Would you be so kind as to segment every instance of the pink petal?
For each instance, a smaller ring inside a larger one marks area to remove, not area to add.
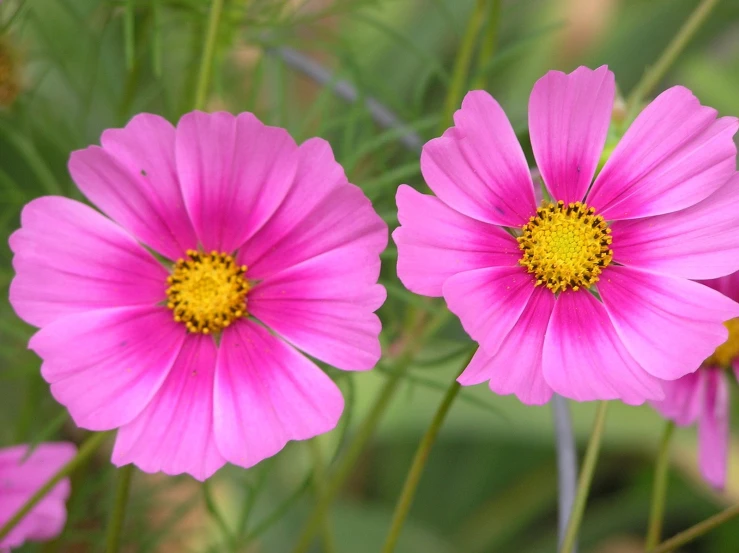
[[[587,203],[608,220],[630,219],[673,212],[693,205],[707,197],[725,183],[736,171],[736,148],[732,138],[739,125],[738,119],[732,117],[716,118],[716,111],[701,105],[689,90],[678,86],[663,92],[636,118],[599,174],[587,199]]]
[[[142,412],[161,387],[178,355],[186,336],[184,326],[172,320],[171,310],[161,307],[130,307],[87,312],[68,316],[46,326],[33,336],[28,346],[44,360],[41,369],[42,375],[51,385],[52,395],[67,408],[78,426],[92,430],[107,430],[119,427],[131,421]]]
[[[42,197],[27,204],[21,214],[22,227],[10,237],[10,246],[14,253],[13,266],[17,273],[10,286],[10,301],[18,315],[27,322],[36,326],[43,326],[67,315],[100,308],[139,305],[152,305],[166,298],[166,285],[167,271],[153,257],[119,226],[84,204],[61,197]]]
[[[285,129],[263,125],[252,113],[242,113],[237,116],[223,112],[211,114],[196,111],[183,116],[178,124],[176,134],[176,148],[177,170],[188,210],[201,243],[205,249],[231,252],[238,248],[268,221],[287,194],[295,177],[298,147]]]
[[[705,384],[704,369],[699,369],[695,372],[689,373],[682,377],[672,381],[663,381],[662,385],[665,396],[663,400],[651,402],[652,406],[665,417],[674,421],[677,425],[686,426],[692,424],[697,420],[703,409]]]
[[[539,405],[548,402],[552,394],[552,390],[544,379],[542,368],[542,352],[545,334],[555,302],[555,295],[544,287],[537,287],[533,293],[518,321],[503,342],[498,352],[491,356],[480,347],[466,369],[457,380],[464,385],[476,384],[488,380],[490,389],[500,395],[515,394],[523,403]]]
[[[423,195],[406,185],[401,185],[397,192],[398,217],[402,226],[393,231],[393,237],[398,247],[398,263],[397,270],[399,278],[408,289],[418,294],[438,297],[442,295],[442,286],[445,280],[454,274],[484,267],[517,265],[521,252],[514,238],[498,227],[477,221],[455,211],[433,196]]]
[[[186,212],[174,168],[174,127],[157,115],[143,114],[133,118],[125,128],[108,130],[102,136],[102,148],[95,146],[73,152],[69,161],[69,170],[74,181],[89,200],[138,239],[166,257],[173,259],[180,257],[184,251],[197,245],[194,233]]]
[[[532,180],[524,154],[507,117],[498,103],[485,91],[478,90],[467,93],[460,108],[454,115],[455,126],[446,131],[443,136],[432,140],[424,146],[421,157],[421,168],[424,177],[429,186],[443,202],[457,211],[479,221],[506,226],[522,226],[535,212],[536,207]]]
[[[348,370],[368,370],[375,366],[381,355],[381,347],[378,337],[381,330],[381,322],[373,312],[382,305],[386,297],[385,289],[377,283],[380,269],[380,257],[357,248],[350,247],[331,251],[303,262],[269,277],[257,285],[248,295],[248,311],[275,332],[306,353],[334,366]]]
[[[534,85],[529,102],[529,124],[531,141],[537,165],[553,198],[568,203],[582,200],[594,176],[607,136],[615,94],[615,76],[605,65],[594,71],[582,66],[569,74],[551,70]]]
[[[344,402],[340,391],[330,378],[304,356],[254,322],[247,319],[227,329],[223,334],[219,351],[215,383],[215,436],[220,452],[229,462],[247,468],[280,451],[289,440],[304,440],[329,431],[335,427],[343,409]]]
[[[703,280],[702,283],[720,292],[724,295],[738,302],[739,302],[739,271],[738,271],[723,277],[714,279]]]
[[[729,390],[724,372],[720,369],[708,370],[706,372],[706,391],[703,414],[699,419],[698,433],[699,441],[699,463],[702,475],[712,486],[722,489],[725,484],[727,468],[729,433]]]
[[[153,473],[161,471],[170,475],[186,473],[203,482],[226,463],[216,447],[213,428],[213,392],[217,350],[213,337],[189,334],[169,374],[159,390],[140,415],[119,429],[112,457],[113,464],[120,466],[132,463],[145,472]]]
[[[739,269],[739,233],[735,232],[739,226],[739,174],[706,199],[691,207],[673,213],[640,219],[612,223],[614,260],[619,263],[670,275],[693,279],[708,279],[728,274]]]
[[[247,275],[250,279],[261,279],[313,257],[340,247],[352,247],[378,257],[387,244],[387,226],[374,210],[371,203],[359,188],[348,182],[342,168],[335,160],[329,144],[321,139],[310,139],[299,147],[299,160],[295,180],[285,199],[273,216],[239,252],[239,262],[249,267]]]
[[[660,381],[647,373],[629,353],[616,332],[603,305],[585,289],[576,292],[568,291],[561,293],[556,302],[544,342],[543,357],[544,378],[557,394],[580,401],[619,399],[629,404],[639,404],[648,399],[663,399]]]
[[[72,443],[39,443],[29,457],[25,459],[29,446],[15,446],[0,450],[0,526],[6,523],[24,503],[64,465],[74,457],[76,449]],[[0,543],[0,548],[17,547],[23,544],[26,540],[41,541],[52,539],[60,534],[66,521],[65,503],[70,493],[70,485],[68,477],[57,484],[15,527]]]
[[[450,310],[459,317],[466,332],[490,355],[497,353],[505,339],[521,316],[534,291],[534,281],[521,266],[514,267],[495,267],[474,270],[452,276],[444,284],[443,289],[444,297]]]
[[[618,334],[631,354],[650,374],[666,380],[673,380],[696,370],[706,358],[712,354],[716,347],[726,341],[728,334],[723,322],[739,315],[739,304],[703,285],[684,279],[665,276],[626,267],[610,266],[603,272],[598,288],[605,306]]]

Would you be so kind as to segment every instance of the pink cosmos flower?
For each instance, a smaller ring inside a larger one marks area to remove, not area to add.
[[[27,205],[21,215],[22,227],[10,237],[16,275],[10,288],[10,302],[23,320],[41,328],[29,345],[43,360],[41,371],[56,399],[68,408],[77,425],[94,431],[119,428],[112,459],[117,466],[133,463],[146,472],[187,473],[204,480],[227,461],[247,468],[281,450],[288,440],[306,439],[334,428],[344,406],[339,388],[306,354],[345,370],[368,370],[380,357],[378,309],[386,295],[377,281],[388,229],[359,188],[349,183],[326,141],[314,138],[298,146],[284,129],[265,126],[254,115],[194,112],[183,116],[176,128],[159,116],[145,114],[134,117],[125,128],[104,131],[101,147],[94,146],[72,153],[68,168],[80,191],[108,217],[81,203],[61,197],[41,197]]]
[[[665,399],[652,404],[661,414],[682,427],[698,423],[699,455],[700,472],[708,483],[719,489],[724,487],[727,473],[730,410],[729,405],[729,375],[732,370],[734,377],[739,380],[739,319],[735,318],[725,323],[729,333],[729,339],[722,344],[703,362],[698,370],[679,379],[664,383]],[[739,301],[739,272],[725,277],[708,281],[704,283],[736,301]]]
[[[4,525],[49,478],[75,456],[76,448],[72,443],[42,443],[37,446],[26,459],[28,445],[21,445],[0,449],[0,526]],[[70,479],[63,479],[29,512],[0,543],[0,552],[9,551],[10,548],[20,547],[25,541],[44,541],[52,539],[60,534],[66,521],[66,511],[65,504],[70,492]]]
[[[551,200],[537,207],[534,187],[523,151],[500,105],[484,91],[469,92],[454,117],[455,126],[425,145],[421,158],[422,173],[436,197],[421,194],[406,185],[399,188],[397,198],[401,226],[392,234],[398,246],[398,275],[406,287],[421,295],[442,296],[480,348],[458,382],[467,385],[488,381],[494,393],[516,395],[527,404],[544,404],[554,392],[577,400],[618,399],[634,404],[663,397],[662,379],[673,380],[693,371],[728,335],[722,322],[739,315],[739,304],[692,280],[720,277],[739,268],[739,178],[734,178],[736,149],[732,137],[739,125],[736,118],[716,118],[716,111],[701,105],[686,88],[674,87],[661,94],[637,117],[593,182],[607,134],[615,92],[614,76],[605,66],[593,71],[582,67],[570,74],[551,71],[535,84],[529,101],[529,126],[534,155]]]

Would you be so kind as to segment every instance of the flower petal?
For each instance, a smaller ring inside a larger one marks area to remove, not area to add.
[[[119,427],[131,421],[142,412],[161,387],[178,355],[186,336],[185,328],[172,320],[171,312],[164,307],[128,307],[87,312],[64,317],[43,328],[33,336],[28,346],[44,360],[41,369],[42,375],[51,385],[51,393],[62,405],[66,406],[77,426],[91,430],[107,430]]]
[[[153,257],[119,226],[84,204],[63,197],[44,197],[31,201],[23,210],[21,216],[22,227],[10,237],[10,247],[14,253],[13,266],[17,273],[10,286],[10,301],[20,318],[33,325],[43,326],[67,315],[101,308],[140,305],[152,305],[166,298],[166,270]]]
[[[735,301],[739,302],[739,271],[738,271],[723,277],[714,279],[702,280],[701,283],[718,291]]]
[[[229,252],[236,250],[268,221],[285,197],[293,182],[297,165],[297,146],[285,129],[263,125],[252,113],[242,113],[237,116],[223,112],[209,114],[196,111],[184,115],[178,124],[176,134],[176,149],[177,171],[188,210],[201,243],[207,251],[214,250]]]
[[[603,302],[617,332],[631,354],[650,374],[666,380],[673,380],[696,370],[706,358],[712,354],[716,347],[726,341],[728,334],[723,322],[739,315],[739,304],[703,285],[684,279],[664,276],[627,267],[611,266],[604,271],[598,286]]]
[[[716,110],[701,105],[688,89],[677,86],[662,93],[637,117],[619,143],[603,169],[598,176],[586,202],[607,220],[631,219],[673,212],[691,206],[704,199],[724,184],[736,171],[736,147],[732,138],[739,125],[739,121],[732,117],[716,118]]]
[[[72,443],[39,443],[27,459],[28,446],[24,445],[11,447],[0,451],[0,526],[6,523],[36,491],[64,465],[74,457],[76,449]],[[65,504],[70,492],[70,481],[66,477],[56,485],[0,542],[0,548],[19,547],[27,540],[42,541],[52,539],[61,533],[66,521],[66,511]]]
[[[535,289],[533,280],[521,266],[514,267],[496,267],[480,269],[457,274],[446,280],[443,287],[444,297],[450,310],[459,317],[464,329],[474,340],[478,342],[489,356],[497,353],[505,339],[521,316]]]
[[[529,124],[532,147],[537,164],[546,185],[555,200],[561,200],[566,203],[580,201],[584,198],[595,173],[607,136],[615,94],[615,76],[605,65],[595,70],[581,67],[569,74],[551,70],[534,84],[529,103]]]
[[[442,137],[431,140],[424,146],[421,157],[421,168],[424,177],[429,186],[442,201],[457,211],[480,221],[505,226],[522,226],[535,212],[536,207],[532,180],[524,154],[509,121],[499,104],[485,91],[478,90],[467,93],[460,108],[454,115],[455,126],[447,130]]]
[[[303,440],[327,432],[336,426],[344,405],[342,394],[332,380],[307,358],[254,322],[247,320],[234,325],[223,333],[216,371],[214,416],[216,441],[221,454],[231,463],[247,468],[280,451],[289,440]]]
[[[249,266],[247,276],[251,279],[263,279],[275,273],[318,255],[340,247],[354,247],[377,257],[387,244],[387,226],[374,210],[371,203],[359,188],[348,182],[341,166],[335,160],[329,144],[321,139],[310,139],[299,147],[299,162],[295,180],[285,199],[273,216],[239,252],[239,263]]]
[[[454,274],[484,267],[516,265],[521,253],[514,238],[499,227],[481,222],[457,212],[435,197],[419,193],[407,185],[401,185],[397,192],[398,217],[401,224],[392,234],[398,248],[398,263],[397,270],[399,278],[408,289],[418,294],[437,297],[442,295],[442,286],[445,280]]]
[[[557,299],[544,342],[543,357],[544,378],[557,394],[580,401],[619,399],[629,404],[639,404],[648,399],[663,399],[663,395],[660,381],[645,371],[626,349],[616,332],[603,305],[586,290],[562,292]]]
[[[488,380],[490,389],[500,395],[514,394],[525,404],[541,405],[549,401],[553,391],[544,379],[542,368],[542,352],[545,334],[555,302],[555,295],[544,287],[536,287],[518,321],[503,342],[497,353],[491,356],[480,347],[466,369],[457,380],[464,385],[476,384]]]
[[[225,459],[220,455],[215,442],[213,426],[213,392],[217,350],[213,337],[201,335],[188,335],[180,352],[166,379],[159,390],[140,415],[119,429],[111,461],[119,467],[132,462],[143,471],[152,473],[161,471],[170,475],[186,473],[203,482],[225,464]]]
[[[72,153],[69,162],[69,171],[76,184],[89,200],[139,240],[170,259],[179,258],[187,248],[194,248],[197,244],[183,201],[174,168],[174,128],[165,120],[155,115],[143,114],[133,118],[125,128],[106,131],[102,137],[102,147],[92,146]]]
[[[729,435],[729,390],[726,379],[726,375],[722,369],[704,369],[706,373],[706,380],[704,409],[699,421],[698,429],[699,447],[699,463],[702,475],[712,486],[722,489],[726,482]]]
[[[700,369],[693,373],[689,373],[682,377],[675,380],[662,382],[665,398],[660,401],[651,402],[652,406],[665,417],[682,426],[691,425],[697,420],[703,409],[705,386],[704,370]]]
[[[739,225],[739,173],[734,178],[706,199],[691,207],[669,214],[627,221],[618,221],[612,224],[614,260],[621,264],[690,279],[709,279],[729,274],[739,269],[739,233],[735,232]]]
[[[334,366],[347,370],[368,370],[375,366],[381,355],[381,347],[378,337],[381,330],[380,320],[373,312],[382,305],[386,297],[385,289],[377,283],[380,269],[380,257],[355,248],[350,247],[330,251],[275,274],[258,284],[248,295],[248,309],[251,314],[288,341],[308,354]]]

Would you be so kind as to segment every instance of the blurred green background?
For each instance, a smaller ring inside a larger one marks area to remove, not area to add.
[[[394,194],[400,182],[422,187],[417,153],[398,142],[399,133],[376,125],[366,104],[370,98],[385,105],[426,140],[437,135],[456,57],[475,1],[471,0],[227,0],[219,34],[207,110],[252,111],[269,124],[285,126],[299,141],[315,135],[328,139],[351,181],[362,187],[392,229],[397,225]],[[70,151],[98,142],[103,129],[124,125],[132,115],[144,111],[162,114],[173,122],[192,109],[210,2],[204,0],[4,0],[0,9],[0,283],[5,291],[13,275],[6,238],[18,225],[21,206],[38,195],[61,194],[81,199],[65,169]],[[556,549],[556,470],[550,406],[525,407],[512,397],[496,397],[483,385],[461,391],[431,456],[397,552],[402,553],[549,553]],[[531,85],[547,70],[606,64],[615,72],[620,92],[626,96],[699,2],[695,0],[511,0],[502,2],[497,46],[490,63],[470,74],[502,103],[522,141],[527,142],[526,109]],[[247,472],[227,466],[204,487],[190,478],[136,474],[124,538],[126,551],[230,551],[225,538],[241,529],[238,551],[288,553],[314,503],[309,450],[304,443],[293,443],[276,457]],[[416,446],[471,343],[453,317],[423,342],[375,437],[333,507],[330,518],[340,553],[374,553],[380,549],[396,500]],[[605,553],[643,552],[654,453],[664,424],[650,408],[616,405],[609,412],[604,446],[582,530],[581,551]],[[39,374],[39,360],[25,348],[32,330],[16,318],[4,295],[0,303],[0,446],[29,441],[85,438],[53,400]],[[722,114],[739,115],[739,1],[723,0],[671,69],[659,89],[681,83]],[[404,290],[395,276],[395,247],[391,244],[383,256],[388,301],[381,311],[386,360],[371,374],[335,374],[347,397],[347,409],[339,429],[319,439],[326,455],[339,451],[376,398],[402,342],[409,314],[440,312],[442,303],[424,301]],[[670,535],[739,500],[739,441],[734,436],[728,488],[721,495],[709,489],[696,473],[695,429],[680,429],[674,441],[665,535]],[[103,451],[84,471],[74,476],[69,523],[62,538],[50,544],[25,546],[22,551],[101,551],[116,473]],[[357,102],[347,102],[282,60],[280,47],[297,49],[358,90]],[[739,523],[725,525],[683,551],[730,553],[739,552]],[[575,430],[581,447],[587,441],[594,407],[572,405]]]

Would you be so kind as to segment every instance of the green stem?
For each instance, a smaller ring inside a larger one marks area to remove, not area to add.
[[[472,89],[481,89],[485,88],[486,82],[486,76],[484,72],[489,66],[495,52],[499,33],[499,25],[501,17],[502,0],[490,0],[488,6],[486,17],[487,23],[477,62],[477,75],[474,80],[472,85]]]
[[[134,0],[127,0],[124,10],[124,27],[125,53],[126,69],[131,71],[134,66],[135,60],[135,13]]]
[[[124,521],[129,496],[130,484],[134,468],[132,464],[121,467],[118,471],[118,476],[116,490],[115,502],[108,522],[106,542],[107,544],[106,553],[118,553],[120,546],[120,539]]]
[[[723,524],[735,518],[739,517],[739,503],[699,523],[664,542],[657,547],[648,551],[651,553],[669,553]]]
[[[628,113],[633,114],[639,107],[641,103],[657,85],[680,54],[716,5],[719,0],[702,0],[669,44],[655,64],[647,70],[642,78],[631,92],[627,101]]]
[[[453,70],[451,83],[446,96],[438,133],[440,136],[452,121],[453,115],[460,103],[464,92],[475,46],[485,15],[486,0],[477,0],[461,42]]]
[[[306,553],[310,546],[314,535],[321,525],[327,511],[334,498],[338,493],[354,467],[355,463],[373,434],[402,379],[404,372],[412,357],[413,352],[409,350],[399,360],[397,370],[389,375],[384,385],[378,394],[377,399],[370,412],[362,422],[333,476],[328,483],[324,494],[317,502],[313,511],[298,539],[294,553]]]
[[[99,448],[107,436],[107,433],[102,432],[93,434],[83,443],[75,457],[68,462],[51,477],[39,490],[35,492],[17,512],[0,528],[0,540],[6,537],[10,532],[58,483],[87,461],[90,456]]]
[[[194,109],[204,109],[206,98],[208,92],[213,61],[215,54],[217,38],[221,15],[223,8],[224,0],[212,0],[207,29],[206,40],[201,59],[198,79],[196,87],[196,93],[194,105]]]
[[[325,464],[320,444],[317,438],[312,438],[308,443],[314,467],[313,474],[313,482],[316,496],[319,502],[326,492],[326,475]],[[330,518],[327,513],[322,519],[321,524],[321,535],[323,543],[324,553],[336,553],[337,550],[331,527]]]
[[[408,315],[406,343],[402,351],[389,368],[388,377],[378,395],[375,403],[366,417],[361,423],[358,430],[343,456],[338,462],[338,466],[327,485],[325,494],[319,499],[299,536],[293,553],[306,553],[310,547],[314,536],[321,525],[321,521],[333,500],[339,492],[352,471],[356,462],[374,433],[383,415],[395,394],[413,359],[421,343],[441,328],[451,314],[448,310],[442,310],[425,325],[424,314],[409,310]]]
[[[571,514],[568,522],[567,529],[559,553],[572,553],[583,516],[600,448],[608,403],[600,400],[597,410],[590,440],[586,452],[581,473],[579,478],[577,491]]]
[[[224,541],[231,550],[235,550],[234,539],[226,521],[217,506],[211,492],[210,481],[207,480],[202,483],[202,491],[206,509],[216,523]]]
[[[381,553],[393,553],[411,506],[428,458],[439,431],[454,400],[457,396],[461,387],[455,379],[448,388],[425,434],[420,442],[410,469],[406,478],[402,491],[395,508],[391,526]],[[470,358],[467,358],[464,367],[468,364]]]
[[[674,422],[668,421],[665,427],[656,460],[654,481],[652,492],[652,497],[646,543],[647,550],[654,548],[660,541],[664,516],[668,480],[669,458],[669,447],[671,439],[675,426]]]

